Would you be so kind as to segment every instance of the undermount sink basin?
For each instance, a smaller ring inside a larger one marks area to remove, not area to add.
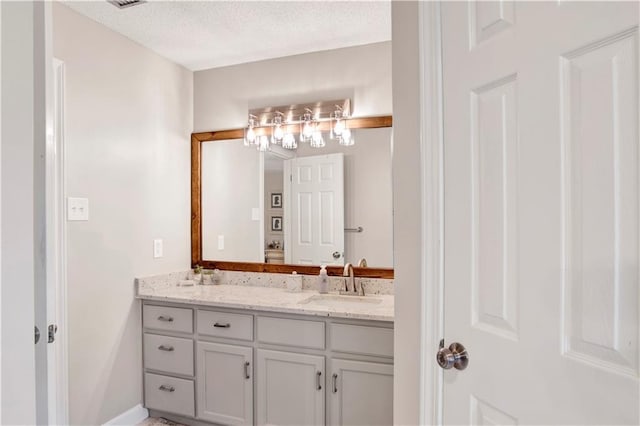
[[[379,304],[382,302],[382,299],[366,296],[335,295],[314,295],[297,303],[300,304],[306,304],[327,307],[338,307],[342,308],[355,307],[363,307],[363,306]]]

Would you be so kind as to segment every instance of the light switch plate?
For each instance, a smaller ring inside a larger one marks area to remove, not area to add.
[[[259,221],[260,219],[260,209],[258,208],[252,208],[252,221]]]
[[[224,235],[218,235],[218,250],[224,250]]]
[[[162,258],[163,256],[163,240],[161,239],[154,239],[153,243],[154,253],[154,258]]]
[[[89,221],[89,200],[86,198],[81,198],[67,197],[67,221]]]

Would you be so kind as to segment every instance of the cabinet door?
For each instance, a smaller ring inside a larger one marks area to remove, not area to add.
[[[323,356],[318,356],[258,349],[257,354],[257,425],[291,425],[299,426],[316,425],[320,426],[324,424],[325,375],[324,366],[325,361]]]
[[[214,343],[197,342],[197,412],[198,418],[227,425],[251,425],[253,421],[253,395],[252,362],[252,348]]]
[[[393,365],[357,361],[337,360],[333,359],[331,363],[331,374],[328,379],[327,385],[330,393],[330,420],[332,426],[345,425],[353,426],[358,425],[368,426],[379,425],[384,426],[393,424]]]

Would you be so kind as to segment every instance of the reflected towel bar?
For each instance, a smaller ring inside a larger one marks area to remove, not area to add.
[[[356,228],[344,228],[344,231],[347,232],[354,232],[359,233],[363,232],[363,227],[360,226]]]

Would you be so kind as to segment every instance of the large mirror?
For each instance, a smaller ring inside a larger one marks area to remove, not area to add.
[[[243,144],[242,130],[195,134],[192,140],[193,166],[193,262],[225,269],[284,272],[296,270],[302,273],[314,273],[321,264],[330,265],[336,274],[346,262],[352,263],[360,276],[393,277],[393,239],[391,149],[392,128],[390,116],[384,122],[364,120],[353,126],[354,146],[344,146],[329,140],[321,149],[302,143],[293,151],[275,145],[264,153]]]

